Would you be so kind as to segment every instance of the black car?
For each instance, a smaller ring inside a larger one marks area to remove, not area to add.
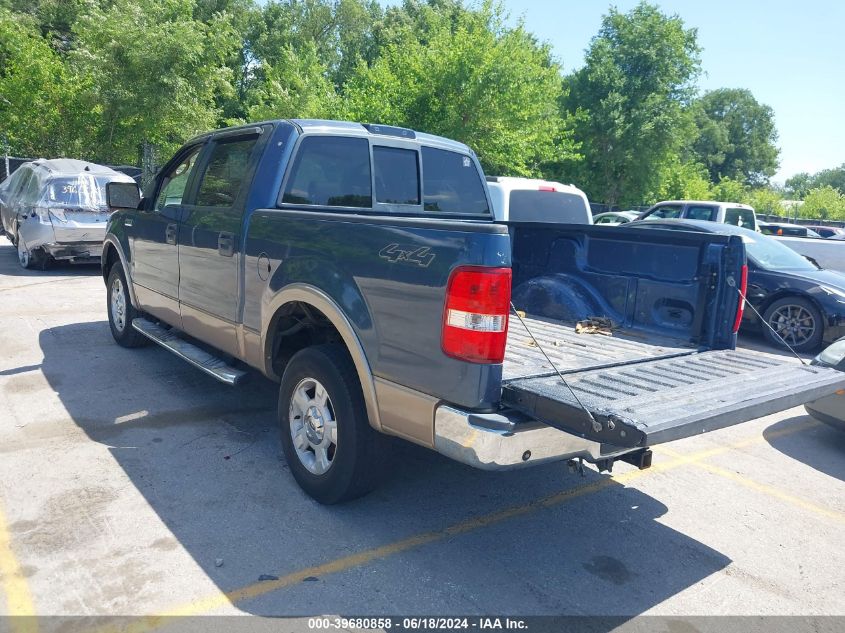
[[[741,236],[746,246],[748,269],[747,300],[771,327],[764,327],[754,310],[745,310],[742,323],[742,328],[761,330],[766,338],[775,346],[782,347],[782,343],[773,330],[798,352],[814,351],[827,341],[834,341],[845,333],[845,274],[823,269],[771,237],[732,225],[692,220],[648,220],[629,223],[630,228],[655,228],[716,233]]]

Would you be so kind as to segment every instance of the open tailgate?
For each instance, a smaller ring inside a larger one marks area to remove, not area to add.
[[[569,373],[564,376],[581,402],[592,414],[595,422],[585,413],[557,374],[517,379],[504,383],[503,402],[549,425],[597,441],[624,447],[650,446],[726,427],[807,403],[845,388],[845,373],[830,368],[800,365],[796,361],[782,360],[749,351],[726,350],[706,352],[679,357],[645,361],[617,367]]]

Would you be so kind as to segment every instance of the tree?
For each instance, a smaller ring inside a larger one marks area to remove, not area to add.
[[[813,178],[808,172],[801,172],[790,178],[785,181],[785,186],[790,195],[800,200],[804,198],[806,194],[813,186]]]
[[[346,86],[339,115],[345,118],[409,127],[464,141],[476,150],[486,171],[513,175],[539,175],[544,163],[574,156],[574,147],[557,106],[562,87],[558,66],[551,59],[548,47],[539,44],[520,26],[508,28],[500,5],[486,2],[474,10],[463,8],[455,12],[439,11],[435,5],[423,5],[407,0],[403,8],[413,15],[391,33],[391,41],[383,46],[379,56],[369,67],[362,62]]]
[[[743,89],[719,89],[708,92],[695,102],[693,109],[699,135],[691,147],[695,158],[707,167],[712,183],[724,177],[739,180],[751,186],[766,184],[778,167],[777,135],[773,111],[769,106],[759,103],[750,91]]]
[[[24,156],[42,156],[51,157],[63,154],[73,155],[78,149],[75,143],[82,131],[75,128],[72,122],[78,119],[78,96],[81,84],[64,65],[59,55],[41,35],[36,21],[0,8],[0,129],[12,153]]]
[[[804,201],[799,210],[801,217],[813,219],[824,219],[845,220],[845,196],[836,189],[828,184],[824,186],[812,189],[806,194]]]
[[[575,126],[575,140],[581,143],[584,160],[578,172],[578,183],[585,188],[591,198],[613,205],[619,203],[638,203],[658,187],[657,181],[665,166],[673,161],[678,151],[692,133],[691,121],[685,110],[693,95],[693,80],[699,74],[700,61],[695,29],[686,29],[680,17],[663,15],[656,6],[643,2],[628,13],[621,13],[614,8],[604,17],[598,35],[593,38],[586,55],[585,66],[569,77],[570,92],[563,102],[565,112],[577,116]]]
[[[83,97],[96,121],[95,128],[86,131],[87,154],[103,162],[136,162],[140,145],[146,141],[158,147],[161,155],[168,155],[190,136],[216,126],[221,113],[214,98],[222,91],[231,90],[231,72],[224,62],[239,43],[227,14],[216,13],[207,24],[193,18],[195,3],[191,0],[162,0],[154,3],[135,0],[115,0],[100,7],[94,3],[73,27],[79,47],[70,53],[70,59],[89,86]]]

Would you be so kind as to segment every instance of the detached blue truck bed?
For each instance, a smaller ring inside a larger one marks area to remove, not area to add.
[[[110,206],[120,209],[110,219],[102,259],[110,326],[116,342],[130,348],[153,340],[224,383],[238,384],[250,366],[280,383],[278,418],[283,449],[295,479],[312,496],[325,504],[348,500],[371,490],[383,473],[383,434],[398,436],[482,469],[504,469],[579,457],[608,470],[619,459],[647,468],[652,445],[734,424],[807,402],[845,387],[842,374],[828,368],[800,366],[733,349],[742,306],[738,289],[744,277],[745,247],[736,236],[536,223],[496,224],[483,175],[473,151],[457,142],[400,128],[328,121],[274,121],[210,132],[188,142],[161,171],[145,197],[121,182],[109,186]],[[611,321],[611,333],[577,333],[577,322],[598,317]]]

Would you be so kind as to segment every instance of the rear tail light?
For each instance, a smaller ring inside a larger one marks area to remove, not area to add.
[[[442,350],[448,356],[475,363],[499,363],[503,361],[507,336],[508,318],[511,295],[511,268],[459,267],[452,272],[448,283],[442,329]]]
[[[748,267],[747,265],[743,265],[741,270],[740,289],[741,294],[733,327],[733,331],[734,333],[738,332],[743,316],[745,305],[745,299],[747,291]]]

